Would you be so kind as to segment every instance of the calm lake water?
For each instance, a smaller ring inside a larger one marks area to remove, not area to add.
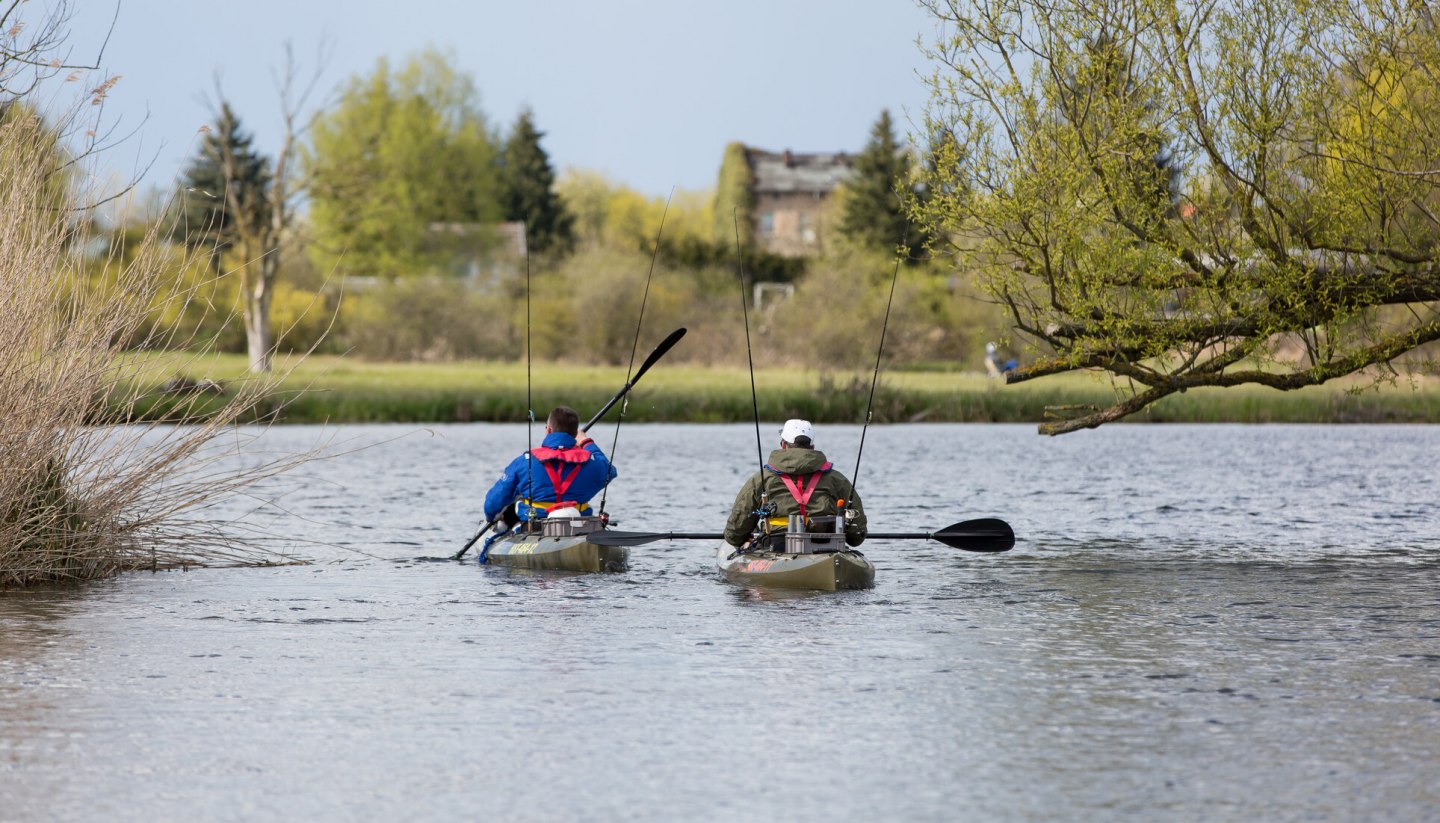
[[[858,481],[874,531],[928,530],[980,515],[1005,517],[1020,536],[1015,551],[987,557],[916,540],[866,543],[879,572],[873,591],[792,595],[740,588],[719,580],[705,542],[656,543],[634,549],[629,573],[603,575],[525,574],[433,559],[453,554],[476,529],[482,493],[526,440],[523,426],[463,425],[420,431],[410,427],[277,428],[258,441],[267,449],[306,448],[325,438],[379,445],[309,465],[272,490],[287,513],[247,501],[249,518],[316,562],[308,566],[133,574],[79,590],[0,593],[0,820],[999,820],[1437,820],[1440,802],[1440,426],[1117,426],[1047,440],[1027,426],[913,425],[871,428]],[[622,529],[719,531],[737,487],[758,462],[753,426],[623,426],[608,507]],[[818,443],[845,473],[854,473],[859,427],[821,426]],[[609,452],[613,427],[594,431]],[[764,426],[767,452],[779,425]]]

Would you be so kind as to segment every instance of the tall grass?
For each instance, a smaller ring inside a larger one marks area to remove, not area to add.
[[[254,417],[288,423],[393,422],[517,422],[525,420],[527,375],[524,362],[377,363],[314,355],[300,363],[283,356],[276,360],[292,369],[266,401],[252,408]],[[1374,387],[1362,376],[1290,392],[1255,386],[1195,390],[1165,399],[1129,422],[1440,422],[1440,378],[1416,376],[1392,386]],[[877,388],[873,420],[878,423],[931,422],[1042,422],[1056,406],[1102,406],[1114,401],[1117,387],[1093,374],[1063,374],[1011,386],[973,372],[884,370]],[[633,422],[748,422],[752,415],[749,374],[743,367],[696,365],[666,356],[631,393],[626,420]],[[756,371],[760,415],[769,421],[799,416],[817,422],[854,423],[863,421],[872,372],[771,367]],[[564,403],[583,411],[597,409],[626,382],[625,366],[594,366],[541,362],[533,367],[534,399],[537,410]],[[145,402],[132,407],[137,417],[164,418],[179,399],[152,391],[181,372],[193,380],[243,380],[247,364],[243,356],[229,355],[199,358],[177,352],[134,363],[129,375],[137,387],[152,389]],[[224,399],[211,398],[217,409]],[[688,334],[676,350],[689,344]]]
[[[171,423],[134,426],[116,424],[130,417],[141,395],[124,376],[118,354],[122,343],[151,347],[179,344],[146,322],[154,305],[188,300],[188,292],[177,286],[172,257],[154,229],[102,278],[88,278],[82,255],[87,245],[86,214],[56,200],[55,134],[32,115],[0,117],[0,587],[96,578],[131,569],[160,569],[202,564],[263,562],[268,556],[222,523],[206,518],[211,504],[284,467],[274,462],[233,473],[221,465],[235,450],[216,438],[271,390],[268,382],[245,382],[219,406],[202,410],[183,398],[175,404]]]

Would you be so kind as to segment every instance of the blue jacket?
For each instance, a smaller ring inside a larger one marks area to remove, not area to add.
[[[494,520],[507,507],[516,501],[533,500],[537,502],[552,502],[556,500],[554,486],[542,460],[534,460],[532,465],[531,455],[528,451],[512,461],[486,495],[484,506],[487,521]],[[589,460],[581,464],[555,463],[566,477],[578,466],[579,470],[562,498],[585,504],[618,474],[598,446],[592,440],[583,447],[592,455]],[[546,448],[561,449],[575,446],[576,438],[564,433],[555,432],[546,436],[541,445]],[[543,509],[533,509],[522,502],[516,507],[521,519],[538,519],[547,516]]]

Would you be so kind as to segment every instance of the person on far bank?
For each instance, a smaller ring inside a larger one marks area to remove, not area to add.
[[[770,549],[784,537],[790,515],[797,514],[805,518],[806,531],[830,532],[834,530],[834,517],[845,516],[845,541],[850,547],[861,545],[867,534],[867,525],[861,502],[850,481],[827,461],[824,453],[814,448],[814,427],[806,420],[790,419],[782,427],[779,448],[771,452],[766,465],[744,484],[736,498],[724,532],[724,540],[736,549],[745,546],[759,524],[763,531],[756,543],[764,541]],[[767,515],[765,522],[760,522],[762,501]]]
[[[589,513],[588,501],[618,475],[594,440],[579,431],[579,417],[575,409],[558,405],[549,414],[542,445],[513,459],[486,495],[484,509],[487,523],[503,517],[503,528],[495,530],[497,534],[507,531],[520,521],[541,519],[560,509],[576,508],[582,515]]]

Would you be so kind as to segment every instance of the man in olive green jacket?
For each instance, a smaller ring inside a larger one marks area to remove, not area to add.
[[[850,481],[832,467],[823,453],[815,449],[813,427],[807,420],[790,419],[782,427],[780,448],[771,452],[767,465],[747,481],[737,496],[725,529],[724,538],[731,546],[740,547],[750,539],[760,519],[759,512],[763,505],[768,514],[765,532],[785,532],[789,515],[804,514],[808,531],[832,531],[835,515],[845,516],[845,540],[849,546],[859,546],[867,535],[866,520],[861,502]],[[817,524],[814,518],[826,518]]]

